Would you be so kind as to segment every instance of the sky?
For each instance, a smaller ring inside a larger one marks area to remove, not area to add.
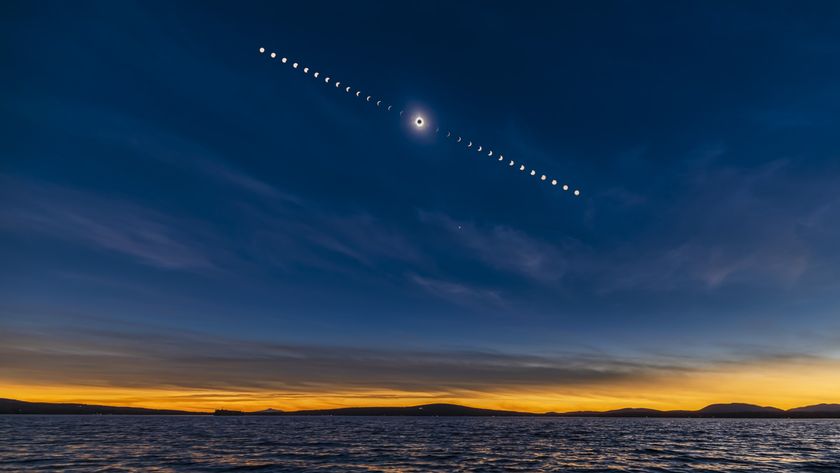
[[[698,408],[713,402],[749,402],[786,408],[840,400],[840,66],[840,6],[835,2],[384,2],[109,2],[11,1],[0,5],[0,398],[191,409],[287,409],[442,402],[541,412],[625,407]],[[580,198],[469,151],[431,130],[450,129],[582,189]],[[336,78],[429,122],[421,133],[396,116],[267,57],[269,50]]]

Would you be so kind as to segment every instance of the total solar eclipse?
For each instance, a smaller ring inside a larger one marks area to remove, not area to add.
[[[465,148],[476,152],[481,156],[494,157],[494,151],[490,148],[457,135],[451,129],[445,133],[445,138],[463,148],[462,141],[467,141]],[[507,167],[513,167],[519,163],[519,171],[525,172],[527,168],[531,172],[524,174],[536,177],[538,183],[545,182],[552,187],[558,186],[558,179],[550,179],[546,174],[538,173],[536,169],[528,167],[520,161],[510,160]],[[351,86],[346,86],[344,90],[348,93],[355,91],[355,96],[361,98],[366,102],[375,103],[376,107],[386,112],[391,112],[393,105],[389,104],[385,107],[379,108],[385,101],[373,95],[362,95],[362,90]],[[424,129],[426,125],[426,119],[421,115],[414,115],[411,122],[417,130]],[[499,158],[492,161],[504,164],[506,161],[503,154],[499,153]],[[581,194],[579,189],[574,189],[571,194],[578,198]],[[274,60],[279,55],[275,52],[271,52],[267,56]],[[570,187],[567,183],[559,187],[564,191],[569,191]],[[297,69],[303,65],[297,62],[292,62],[292,68]],[[263,55],[267,52],[266,48],[260,46],[259,53]],[[322,74],[319,70],[310,76],[317,78]],[[322,83],[329,84],[331,77],[325,77]],[[402,121],[405,110],[400,110],[398,115]],[[303,73],[308,74],[311,67],[303,67]],[[282,56],[281,63],[286,63],[291,60]],[[439,133],[442,128],[436,127],[435,134]],[[334,81],[336,88],[341,82]]]

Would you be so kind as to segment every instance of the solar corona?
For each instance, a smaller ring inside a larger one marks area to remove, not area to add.
[[[526,176],[535,177],[535,183],[547,182],[553,187],[558,186],[559,180],[544,173],[538,173],[536,169],[530,169],[520,161],[506,159],[503,154],[499,153],[498,158],[493,161],[503,164],[507,163],[507,166],[515,169],[518,163],[518,170],[522,172],[529,171]],[[489,157],[494,158],[494,150],[466,139],[459,135],[454,134],[452,130],[447,130],[444,137],[448,140],[464,149]],[[373,105],[382,111],[389,112],[395,109],[393,104],[383,105],[387,102],[382,98],[367,94],[363,95],[361,89],[355,89],[349,86],[345,86],[344,91]],[[412,114],[409,121],[418,132],[423,131],[428,128],[428,119],[420,114]],[[304,74],[319,78],[321,71],[309,75],[310,67],[304,66],[298,62],[291,62],[292,69],[302,68]],[[574,189],[570,194],[578,198],[582,192],[578,189]],[[568,192],[571,188],[569,184],[563,184],[559,188]],[[400,110],[396,118],[404,119],[405,110]],[[268,57],[272,59],[277,58],[277,52],[269,52]],[[332,77],[324,77],[323,84],[330,84]],[[267,51],[264,46],[257,49],[263,56]],[[288,57],[282,57],[281,63],[285,64],[289,63]],[[436,127],[433,133],[440,134],[441,127]],[[333,81],[335,87],[339,89],[340,81]]]

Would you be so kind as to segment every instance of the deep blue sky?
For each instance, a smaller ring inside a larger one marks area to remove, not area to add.
[[[670,357],[702,362],[752,356],[837,356],[840,301],[840,6],[834,2],[425,2],[5,2],[0,9],[0,84],[0,325],[10,338],[30,337],[35,348],[60,342],[80,351],[122,336],[146,338],[149,346],[191,336],[244,346],[287,344],[314,350],[360,349],[403,354],[416,349],[425,357],[463,352],[556,357],[597,354],[609,360]],[[258,53],[260,45],[407,109],[427,111],[435,124],[457,130],[516,159],[581,186],[578,200],[440,139],[419,139],[393,117]]]

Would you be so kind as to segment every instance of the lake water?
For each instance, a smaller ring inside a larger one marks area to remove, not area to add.
[[[558,418],[274,417],[42,416],[0,416],[0,471],[375,471],[398,472],[461,471],[529,471],[726,472],[733,471],[766,472],[783,471],[840,472],[840,420],[630,419]]]

